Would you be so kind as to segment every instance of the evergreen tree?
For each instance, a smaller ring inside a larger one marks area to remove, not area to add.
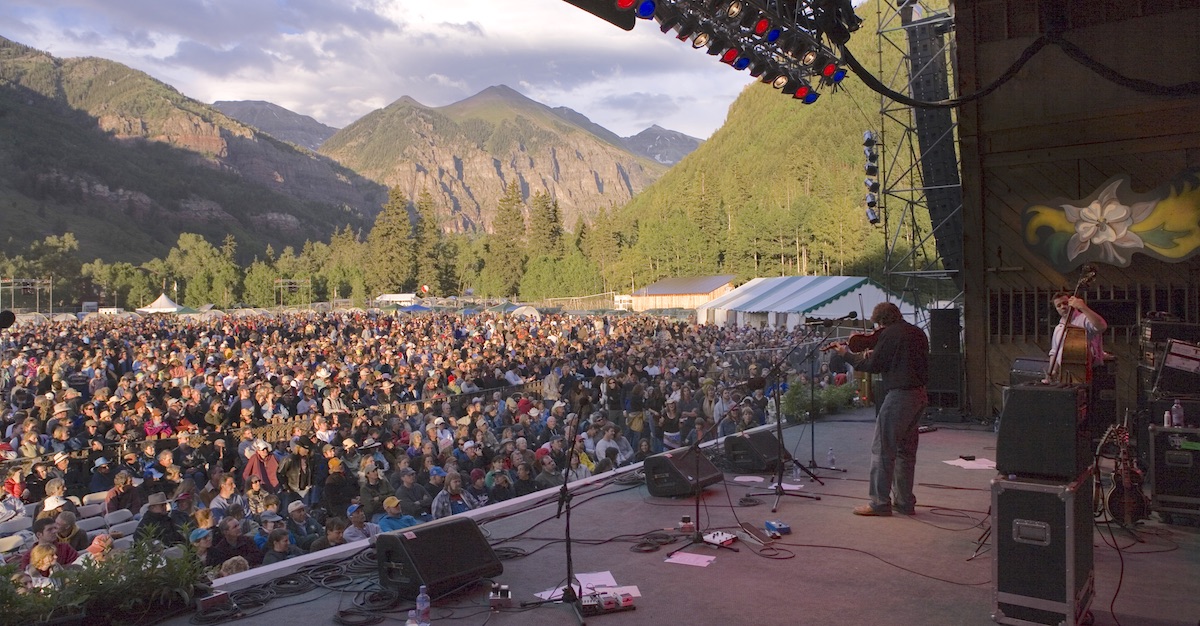
[[[363,265],[366,290],[374,297],[384,293],[389,293],[411,289],[415,274],[414,263],[415,259],[412,239],[413,229],[408,210],[408,200],[398,186],[389,189],[389,199],[378,216],[367,238],[365,261]]]
[[[442,232],[439,225],[433,197],[426,189],[419,194],[416,206],[417,220],[413,230],[412,247],[414,251],[416,286],[418,290],[423,286],[428,286],[433,293],[445,295],[448,291],[442,289],[440,277],[442,273],[439,269],[444,265],[442,255]]]
[[[539,192],[530,200],[529,249],[531,255],[544,254],[554,259],[562,259],[565,251],[564,238],[564,231],[561,214],[557,200],[552,198],[544,192]]]
[[[504,195],[500,200],[493,225],[493,232],[488,238],[486,247],[485,264],[481,273],[481,287],[488,296],[512,297],[518,293],[525,257],[525,247],[523,239],[526,230],[523,206],[519,185],[514,181],[509,184]]]

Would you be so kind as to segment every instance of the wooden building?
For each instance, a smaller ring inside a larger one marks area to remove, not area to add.
[[[694,309],[732,290],[734,275],[717,275],[713,276],[666,278],[636,291],[632,295],[632,310],[640,312],[650,310],[673,309]]]
[[[1110,319],[1104,348],[1117,356],[1117,411],[1137,406],[1138,324],[1151,312],[1168,312],[1187,322],[1200,322],[1200,263],[1194,255],[1200,244],[1196,175],[1200,159],[1200,0],[957,0],[955,6],[959,93],[969,96],[1001,78],[1033,46],[1041,47],[1013,76],[991,94],[959,108],[964,200],[964,330],[968,401],[975,415],[994,414],[1000,407],[1000,386],[1007,383],[1013,358],[1047,353],[1053,323],[1051,293],[1076,284],[1082,262],[1094,263],[1098,271],[1085,296]]]

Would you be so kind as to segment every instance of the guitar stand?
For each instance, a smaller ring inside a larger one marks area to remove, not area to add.
[[[984,546],[987,545],[992,533],[992,527],[990,522],[991,518],[991,507],[989,506],[987,517],[988,525],[977,539],[975,549],[971,557],[965,560],[970,561],[976,558],[982,554],[984,550]]]

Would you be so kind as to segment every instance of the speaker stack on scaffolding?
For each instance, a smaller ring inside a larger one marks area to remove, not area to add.
[[[1094,594],[1093,521],[1093,461],[1089,423],[1089,388],[1083,385],[1020,384],[1007,389],[997,438],[996,457],[999,476],[992,481],[991,527],[994,544],[993,573],[993,618],[997,623],[1012,625],[1074,625],[1091,623],[1090,607]]]

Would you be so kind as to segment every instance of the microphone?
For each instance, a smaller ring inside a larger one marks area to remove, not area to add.
[[[809,320],[805,322],[806,325],[813,326],[818,326],[829,327],[834,326],[837,322],[857,319],[858,315],[854,310],[841,317],[832,319],[816,320]]]

